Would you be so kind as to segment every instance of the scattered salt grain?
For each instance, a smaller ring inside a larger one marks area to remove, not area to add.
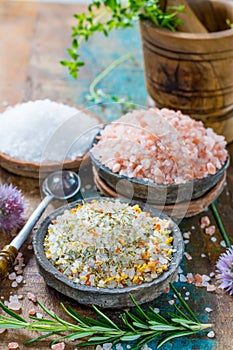
[[[214,274],[216,273],[212,272],[208,275],[212,278],[216,275]]]
[[[192,260],[192,257],[189,253],[185,252],[184,253],[184,254],[187,260]]]
[[[15,281],[13,281],[11,285],[11,287],[16,288],[18,287],[18,283]]]
[[[189,294],[191,293],[187,291],[185,294],[187,296],[191,295]]]
[[[0,328],[0,334],[2,334],[8,329],[3,328]]]
[[[94,136],[98,130],[97,126],[99,123],[96,118],[73,107],[46,99],[46,100],[29,101],[25,103],[19,104],[14,107],[9,107],[1,114],[0,123],[0,151],[18,159],[35,162],[63,161],[65,159],[73,159],[86,153]],[[36,129],[36,137],[34,136]],[[44,145],[47,145],[45,150]]]
[[[217,240],[217,238],[215,237],[211,237],[211,241],[214,242],[218,241]]]
[[[15,280],[16,278],[16,274],[17,273],[13,272],[9,274],[8,277],[9,280]]]
[[[210,224],[210,220],[208,216],[203,216],[201,219],[201,228],[204,228],[209,226]]]
[[[207,308],[206,306],[205,311],[209,313],[213,311],[214,310],[208,307]]]
[[[36,303],[37,299],[37,298],[33,293],[29,292],[27,294],[27,298],[31,301],[35,303]]]
[[[18,301],[13,301],[15,300],[11,301],[8,303],[8,308],[14,311],[19,311],[21,308],[22,307],[20,302]]]
[[[184,240],[184,244],[187,245],[189,242],[189,240]]]
[[[187,282],[187,277],[186,279],[185,275],[181,274],[180,277],[180,282]]]
[[[226,243],[223,239],[220,243],[220,244],[222,247],[226,247]]]
[[[195,230],[195,226],[191,226],[191,229],[194,230]]]
[[[178,274],[179,274],[183,273],[183,269],[179,266],[178,270]]]
[[[215,226],[213,225],[210,226],[205,228],[205,233],[211,236],[214,235],[215,231]]]
[[[127,349],[131,349],[131,346],[129,345],[126,346]]]
[[[207,257],[206,256],[206,254],[202,253],[201,256],[203,258]]]
[[[216,286],[214,285],[208,285],[207,288],[207,292],[211,292],[216,290]]]
[[[103,344],[103,350],[111,350],[112,348],[112,343],[107,343]]]
[[[154,312],[156,313],[160,313],[160,309],[158,308],[154,308]]]
[[[35,308],[33,308],[28,311],[28,315],[33,316],[35,316],[37,311]]]
[[[18,284],[22,282],[23,280],[23,276],[22,275],[18,275],[16,278],[16,281]]]
[[[33,246],[32,245],[28,245],[27,248],[28,250],[32,250],[33,248]]]
[[[18,300],[21,300],[25,297],[21,294],[19,295],[18,296]]]
[[[194,279],[195,277],[196,282],[201,283],[202,283],[202,276],[199,274],[195,274]]]
[[[116,350],[124,350],[124,349],[121,344],[116,344],[115,348],[116,346]]]
[[[103,350],[102,346],[98,345],[96,346],[96,350]]]
[[[214,338],[215,336],[215,335],[214,331],[210,331],[209,333],[208,331],[207,337],[210,338]]]
[[[183,298],[187,301],[189,300],[189,297],[188,298],[187,296]]]
[[[37,312],[36,315],[37,318],[42,319],[43,317],[43,315],[41,313]]]
[[[183,233],[183,237],[186,239],[190,239],[191,233],[192,232],[188,231]]]
[[[58,343],[51,345],[51,349],[54,350],[64,350],[65,348],[65,343],[63,342],[59,342],[61,343]]]
[[[143,345],[145,346],[142,346],[140,350],[154,350],[151,348],[147,346],[149,345]]]
[[[8,349],[12,350],[15,349],[19,349],[19,344],[16,342],[12,342],[8,343]]]
[[[175,301],[174,300],[170,300],[167,302],[171,305],[173,305]]]

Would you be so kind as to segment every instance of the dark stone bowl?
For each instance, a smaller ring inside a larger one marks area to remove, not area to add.
[[[44,240],[47,233],[48,227],[52,220],[63,213],[66,209],[70,209],[76,207],[81,201],[79,200],[66,206],[64,206],[56,210],[42,222],[34,237],[33,244],[37,263],[41,274],[44,278],[47,284],[63,294],[77,301],[78,303],[88,305],[96,305],[103,308],[109,308],[118,309],[133,306],[133,304],[129,294],[131,294],[139,304],[145,303],[157,298],[160,294],[164,292],[169,285],[169,282],[173,282],[176,278],[178,270],[183,254],[183,242],[182,235],[178,226],[167,216],[158,210],[153,208],[146,207],[146,210],[151,212],[151,216],[158,216],[161,218],[166,218],[172,221],[172,228],[173,246],[176,250],[173,254],[172,260],[167,271],[163,272],[158,278],[153,281],[130,287],[113,289],[92,287],[74,283],[56,269],[50,261],[46,257],[43,246]],[[107,200],[114,201],[117,199],[107,198],[96,198],[98,200]],[[137,202],[140,206],[143,210],[144,205],[145,204]],[[129,201],[122,199],[120,201],[125,203]],[[129,205],[134,205],[136,202],[132,201]],[[92,198],[87,200],[89,201],[95,199]]]
[[[140,180],[122,175],[118,173],[113,173],[108,167],[104,165],[90,152],[90,158],[97,174],[108,186],[121,196],[128,198],[131,198],[152,204],[160,204],[158,205],[171,204],[185,202],[202,197],[206,193],[216,185],[219,181],[229,165],[229,156],[221,169],[217,171],[215,175],[210,175],[204,178],[179,184],[171,184],[167,185],[163,184],[157,184],[152,182]]]

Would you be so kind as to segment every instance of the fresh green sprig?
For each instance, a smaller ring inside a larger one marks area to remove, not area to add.
[[[37,332],[46,333],[28,341],[23,344],[29,344],[39,341],[48,337],[56,335],[57,337],[52,344],[65,340],[73,341],[83,339],[84,341],[75,345],[82,347],[102,344],[110,342],[114,345],[120,342],[135,342],[136,345],[131,350],[135,350],[152,341],[158,340],[157,348],[159,348],[164,344],[174,338],[191,335],[212,327],[212,324],[201,324],[193,312],[176,289],[173,284],[170,284],[173,291],[177,297],[186,313],[181,310],[179,306],[175,305],[175,310],[168,319],[157,313],[150,306],[148,311],[144,311],[131,295],[131,298],[135,306],[132,311],[126,311],[121,315],[122,322],[117,324],[96,307],[93,307],[98,316],[98,320],[90,317],[83,318],[71,307],[66,308],[62,303],[61,306],[65,313],[75,322],[73,323],[64,320],[45,307],[41,302],[37,301],[38,304],[50,318],[45,318],[29,317],[33,320],[28,322],[16,313],[8,308],[0,301],[0,307],[5,311],[6,315],[0,314],[0,328],[17,329],[23,329]]]
[[[135,109],[136,105],[133,102],[131,98],[127,97],[117,97],[117,96],[105,93],[102,89],[97,88],[98,84],[113,70],[119,65],[125,61],[129,59],[134,60],[134,59],[133,55],[128,53],[128,54],[123,55],[118,58],[115,60],[108,66],[98,75],[96,77],[92,82],[89,87],[89,95],[86,96],[87,100],[93,102],[97,104],[103,104],[110,101],[113,102],[119,103],[122,109],[122,112],[125,113],[131,110]]]
[[[72,77],[77,78],[78,76],[79,68],[85,64],[80,58],[78,51],[83,40],[87,41],[97,32],[103,33],[106,37],[113,29],[132,27],[134,23],[140,19],[148,19],[157,25],[168,29],[174,31],[176,30],[177,26],[181,24],[181,20],[177,16],[178,12],[184,11],[184,6],[171,7],[164,12],[160,7],[159,0],[130,0],[126,1],[116,0],[93,0],[89,6],[87,12],[73,15],[77,21],[77,25],[72,27],[72,47],[67,49],[70,59],[61,61],[61,64],[69,69],[69,72]]]

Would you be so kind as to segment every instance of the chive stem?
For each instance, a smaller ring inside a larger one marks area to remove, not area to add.
[[[223,237],[228,248],[231,248],[231,244],[227,234],[225,230],[221,219],[218,213],[218,211],[214,203],[210,203],[212,204],[210,206],[216,221],[218,225],[220,231]]]

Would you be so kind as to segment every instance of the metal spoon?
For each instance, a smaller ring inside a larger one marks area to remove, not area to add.
[[[65,200],[70,198],[74,196],[80,190],[80,186],[81,182],[79,176],[75,172],[69,171],[60,171],[50,174],[44,181],[42,185],[42,189],[45,195],[46,195],[42,201],[36,209],[29,218],[25,225],[14,239],[0,251],[0,280],[6,276],[9,269],[13,264],[20,248],[39,219],[50,202],[54,199]]]

